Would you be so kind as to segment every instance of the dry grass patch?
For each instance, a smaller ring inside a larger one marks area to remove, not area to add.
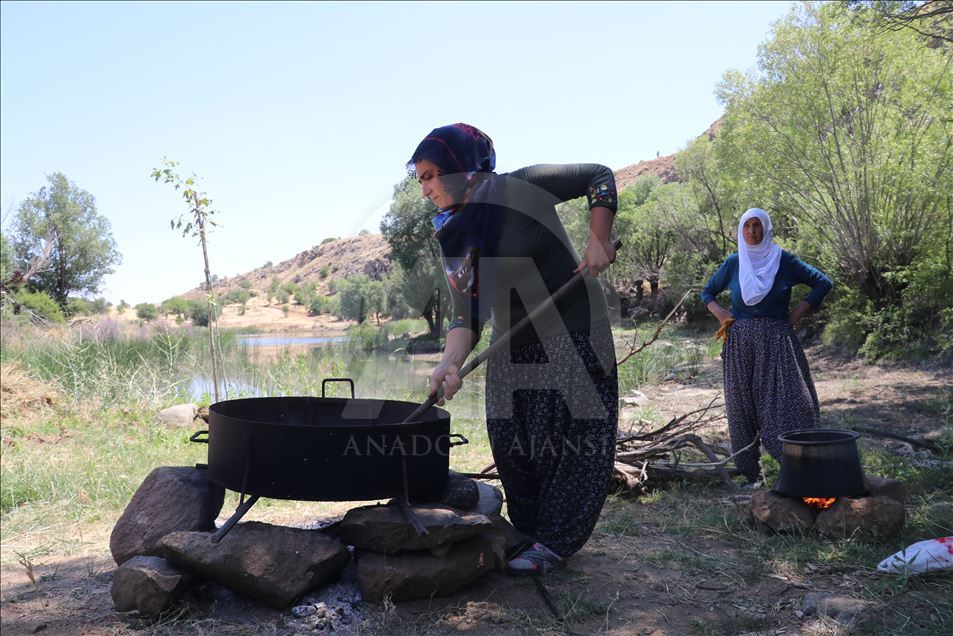
[[[60,400],[61,396],[56,389],[25,371],[19,362],[0,363],[0,422],[7,422],[11,420],[34,420],[48,416],[52,411],[53,405]]]

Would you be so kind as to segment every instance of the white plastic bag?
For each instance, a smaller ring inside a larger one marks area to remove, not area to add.
[[[915,543],[887,558],[880,562],[878,566],[878,571],[893,573],[920,573],[953,568],[953,537],[942,537]]]

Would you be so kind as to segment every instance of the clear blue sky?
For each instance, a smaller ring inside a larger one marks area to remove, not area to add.
[[[3,2],[0,6],[0,208],[6,232],[19,202],[46,184],[46,174],[60,172],[96,197],[98,212],[109,219],[123,262],[101,290],[109,301],[157,302],[198,285],[203,278],[201,253],[194,243],[169,229],[169,221],[186,209],[170,186],[153,183],[149,174],[164,156],[179,161],[185,174],[195,173],[219,212],[221,225],[209,238],[212,273],[230,276],[291,257],[331,236],[349,236],[365,228],[376,232],[394,185],[405,176],[404,164],[419,140],[435,126],[465,120],[494,138],[500,172],[542,162],[600,162],[615,169],[680,149],[722,114],[713,89],[726,70],[751,68],[773,22],[787,14],[790,2],[534,3],[161,3]]]

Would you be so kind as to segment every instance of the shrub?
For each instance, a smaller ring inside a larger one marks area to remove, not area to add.
[[[209,326],[209,309],[208,302],[204,300],[190,300],[188,307],[188,316],[193,322],[194,326]],[[215,305],[215,319],[220,315],[221,310],[219,305]]]
[[[84,298],[68,298],[65,312],[68,317],[72,317],[82,315],[90,315],[94,313],[93,304],[92,302]]]
[[[172,314],[177,316],[184,316],[188,312],[189,306],[189,301],[179,295],[165,300],[160,305],[159,310],[164,315]]]
[[[221,301],[223,305],[238,304],[244,306],[251,297],[250,293],[245,290],[231,290],[224,295]]]
[[[34,314],[50,322],[57,323],[62,323],[66,321],[62,309],[50,295],[45,292],[39,291],[34,292],[28,291],[21,291],[17,296],[17,302],[26,308]]]
[[[158,310],[154,304],[150,303],[140,303],[135,306],[136,314],[138,318],[148,321],[155,320],[158,316]]]
[[[317,295],[312,298],[309,304],[309,315],[313,316],[325,314],[330,315],[336,314],[339,310],[339,304],[336,297],[321,296]]]

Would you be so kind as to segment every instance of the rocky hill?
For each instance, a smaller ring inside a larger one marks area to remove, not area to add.
[[[625,189],[640,177],[649,174],[653,174],[659,177],[662,183],[679,182],[681,179],[675,167],[675,160],[676,154],[670,154],[653,159],[642,161],[615,171],[616,186],[620,190]],[[718,118],[701,136],[707,136],[711,141],[715,138],[722,123],[722,118]]]
[[[381,234],[365,234],[325,242],[282,262],[261,267],[241,275],[217,279],[213,284],[216,294],[220,295],[244,286],[263,295],[275,277],[281,284],[314,281],[320,294],[330,294],[331,285],[334,280],[358,273],[377,279],[392,269],[387,242]],[[647,174],[656,174],[664,184],[681,180],[674,165],[676,155],[672,154],[642,161],[615,171],[617,186],[620,190],[632,184],[637,178]],[[703,134],[714,140],[722,120],[718,119]],[[182,295],[192,298],[204,297],[204,289],[196,288]]]
[[[244,274],[216,279],[213,283],[213,290],[219,295],[244,287],[257,291],[261,296],[275,278],[282,284],[290,282],[297,284],[309,281],[315,282],[319,293],[329,295],[334,280],[356,274],[363,274],[373,278],[379,278],[390,271],[389,246],[381,234],[364,234],[356,236],[327,241],[280,263],[262,266]],[[182,295],[188,298],[204,297],[204,289],[196,288]]]

